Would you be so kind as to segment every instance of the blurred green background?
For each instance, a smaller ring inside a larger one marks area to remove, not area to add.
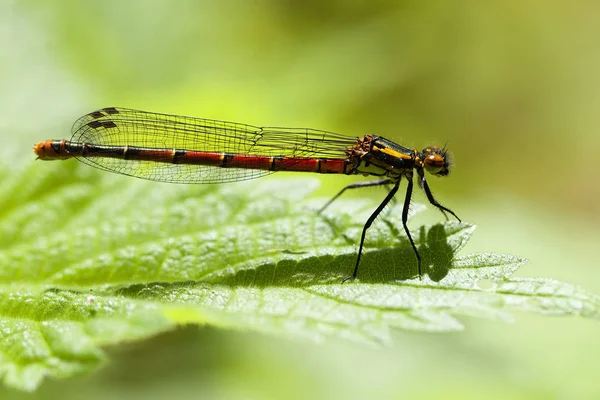
[[[119,106],[265,125],[311,127],[358,136],[372,132],[414,148],[447,141],[457,164],[449,178],[429,181],[439,200],[479,227],[465,252],[490,251],[511,253],[531,260],[517,275],[553,277],[600,292],[600,271],[596,249],[599,243],[600,195],[597,160],[600,143],[600,3],[587,1],[340,1],[242,0],[230,1],[154,0],[65,1],[3,0],[0,4],[0,109],[1,164],[17,169],[33,163],[32,144],[39,140],[69,138],[71,123],[79,116],[100,107]],[[0,389],[1,398],[116,398],[142,394],[147,398],[330,398],[525,398],[598,399],[599,322],[575,318],[547,318],[517,313],[515,324],[464,318],[466,332],[449,334],[395,333],[393,348],[372,349],[341,341],[317,345],[254,334],[190,327],[144,342],[108,349],[113,362],[91,377],[46,382],[34,396]],[[319,195],[327,196],[358,178],[328,177]],[[440,221],[441,215],[430,209],[419,222]],[[383,190],[366,189],[359,195],[382,199]],[[427,201],[421,193],[416,201]]]

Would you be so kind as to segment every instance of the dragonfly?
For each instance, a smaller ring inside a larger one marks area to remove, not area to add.
[[[413,192],[413,178],[415,171],[420,185],[430,203],[448,219],[447,212],[460,221],[454,212],[440,204],[434,197],[426,180],[425,171],[432,176],[443,177],[449,175],[451,164],[450,154],[445,147],[429,146],[420,151],[402,146],[380,136],[368,134],[362,137],[354,137],[321,130],[302,128],[260,127],[240,123],[135,110],[126,108],[108,107],[84,115],[73,124],[71,140],[43,140],[34,145],[34,151],[39,160],[64,160],[74,158],[93,167],[106,171],[159,182],[194,184],[217,184],[258,178],[279,171],[287,171],[369,176],[377,179],[347,185],[320,209],[320,214],[347,190],[378,186],[392,186],[386,196],[364,224],[353,272],[341,282],[354,280],[357,276],[368,229],[397,193],[403,178],[408,182],[402,212],[402,225],[416,257],[418,275],[422,278],[421,257],[406,223]]]

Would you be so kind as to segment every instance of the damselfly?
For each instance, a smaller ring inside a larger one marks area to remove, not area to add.
[[[73,126],[71,140],[48,140],[37,143],[33,148],[39,159],[49,160],[74,158],[99,169],[150,180],[175,183],[223,183],[257,178],[278,171],[291,171],[335,174],[375,176],[377,180],[349,184],[319,210],[319,214],[346,190],[373,186],[392,185],[391,190],[365,223],[362,232],[354,270],[343,282],[356,278],[363,250],[366,232],[377,217],[397,193],[402,177],[408,181],[402,214],[402,224],[416,256],[419,277],[421,274],[421,257],[406,224],[413,188],[413,172],[417,172],[419,183],[430,203],[436,207],[447,217],[446,211],[460,221],[454,212],[438,203],[433,196],[426,180],[424,171],[436,176],[448,176],[450,164],[449,155],[445,148],[430,146],[421,151],[404,147],[379,136],[368,134],[361,138],[347,136],[319,130],[299,128],[259,127],[244,124],[110,107],[92,112],[78,119]]]

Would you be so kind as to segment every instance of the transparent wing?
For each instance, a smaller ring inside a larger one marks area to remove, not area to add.
[[[191,117],[156,113],[120,108],[104,108],[88,114],[78,119],[73,125],[71,142],[111,146],[134,146],[152,149],[166,149],[262,156],[339,159],[346,158],[346,149],[356,143],[358,138],[318,130],[301,128],[255,127],[251,125]],[[184,183],[217,183],[237,181],[256,178],[274,172],[270,170],[246,168],[224,168],[206,165],[173,164],[165,162],[130,160],[111,158],[78,156],[80,161],[100,169],[141,178],[165,182]]]

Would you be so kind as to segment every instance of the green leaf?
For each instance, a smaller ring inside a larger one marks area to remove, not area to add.
[[[367,247],[356,281],[340,284],[353,269],[361,229],[375,205],[366,201],[340,200],[322,217],[315,213],[324,200],[307,198],[319,184],[311,179],[266,179],[227,185],[166,185],[106,174],[72,163],[37,163],[20,175],[0,171],[0,373],[6,385],[33,391],[46,376],[60,378],[89,373],[106,361],[102,346],[142,339],[184,324],[207,324],[228,329],[253,330],[288,337],[321,341],[334,336],[375,345],[390,342],[390,327],[420,331],[454,331],[464,329],[457,317],[466,316],[511,320],[510,310],[523,310],[543,314],[599,317],[600,298],[579,288],[548,279],[510,277],[526,260],[509,255],[493,254],[456,255],[476,229],[473,224],[452,222],[427,226],[410,225],[423,261],[424,279],[418,279],[414,253],[402,229],[399,204],[392,207],[368,231]],[[412,215],[425,207],[412,205]]]

